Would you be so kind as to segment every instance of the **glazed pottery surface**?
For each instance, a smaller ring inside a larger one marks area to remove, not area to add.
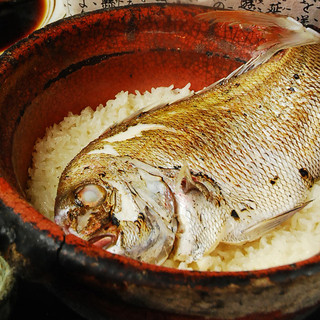
[[[0,169],[0,250],[21,277],[42,283],[48,287],[79,313],[91,319],[143,319],[291,319],[318,305],[320,298],[320,267],[319,256],[294,264],[271,269],[251,272],[197,272],[178,270],[150,265],[108,253],[71,235],[65,236],[60,228],[40,214],[28,203],[24,193],[34,144],[37,138],[43,136],[47,127],[63,119],[69,112],[78,113],[87,105],[96,106],[112,98],[120,91],[149,90],[153,87],[174,85],[179,88],[191,82],[193,89],[198,90],[225,76],[250,58],[252,52],[262,41],[261,30],[253,28],[248,31],[234,26],[228,27],[200,20],[197,15],[211,9],[203,7],[182,5],[147,5],[86,14],[63,20],[34,33],[27,39],[10,48],[0,59],[0,146],[1,150]]]

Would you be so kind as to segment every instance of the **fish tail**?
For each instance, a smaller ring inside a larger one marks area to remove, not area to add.
[[[258,26],[265,29],[268,34],[267,40],[272,46],[277,43],[287,47],[298,46],[310,44],[320,43],[320,34],[313,29],[304,27],[301,23],[290,17],[276,14],[271,14],[249,11],[239,11],[217,10],[212,10],[198,15],[199,19],[207,21],[211,23],[225,23],[231,25],[240,25],[244,27],[249,26]]]
[[[276,53],[281,50],[289,48],[320,43],[320,34],[316,31],[310,28],[306,28],[299,22],[290,17],[274,14],[269,14],[257,12],[247,11],[212,10],[198,15],[198,18],[202,20],[207,21],[212,24],[217,23],[225,23],[229,25],[239,25],[243,27],[256,26],[264,30],[264,43],[257,48],[252,58],[247,63],[231,73],[228,77],[221,80],[207,88],[207,90],[219,83],[220,84],[226,82],[230,79],[246,72],[269,60]]]

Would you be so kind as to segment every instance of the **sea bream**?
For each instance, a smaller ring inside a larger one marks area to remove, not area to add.
[[[189,262],[195,261],[208,254],[221,242],[238,243],[254,240],[283,222],[307,204],[306,198],[308,190],[320,175],[320,34],[287,17],[250,12],[212,11],[198,17],[213,22],[223,22],[229,24],[253,25],[264,26],[267,40],[256,56],[225,79],[185,99],[138,113],[112,127],[82,150],[68,165],[60,178],[55,205],[55,220],[65,232],[74,234],[101,248],[136,259],[151,263],[161,264],[171,255],[177,260]],[[272,34],[275,27],[279,31]]]

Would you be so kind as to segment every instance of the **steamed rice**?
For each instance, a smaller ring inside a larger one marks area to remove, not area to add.
[[[45,136],[36,143],[33,156],[33,166],[29,170],[30,176],[27,193],[30,201],[36,209],[53,221],[54,204],[59,178],[63,170],[71,159],[85,146],[104,132],[107,127],[122,120],[134,112],[146,106],[151,107],[158,104],[171,102],[191,94],[190,85],[180,89],[173,89],[173,86],[154,89],[150,92],[130,94],[121,91],[114,99],[107,102],[106,106],[100,105],[94,110],[88,107],[83,110],[80,115],[69,114],[63,121],[47,129]],[[186,269],[191,269],[205,271],[233,271],[262,269],[280,265],[293,263],[310,257],[318,253],[320,248],[320,183],[316,183],[308,194],[308,199],[314,199],[310,204],[279,227],[255,241],[242,245],[229,245],[221,243],[209,256],[204,257],[196,263],[187,264],[183,262],[175,261],[170,258],[164,263],[165,266]]]

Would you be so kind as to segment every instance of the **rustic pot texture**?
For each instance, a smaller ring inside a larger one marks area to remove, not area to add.
[[[0,59],[0,210],[0,251],[15,269],[18,275],[29,280],[41,282],[63,299],[70,306],[89,319],[120,318],[183,319],[288,319],[300,315],[317,306],[320,300],[320,256],[294,264],[266,270],[251,272],[195,272],[170,269],[146,264],[110,254],[71,235],[65,236],[60,228],[36,211],[25,197],[24,190],[28,176],[27,170],[31,163],[32,149],[36,139],[43,136],[46,127],[63,119],[70,111],[77,113],[87,105],[95,106],[106,101],[122,90],[149,90],[153,87],[172,85],[180,88],[191,81],[193,89],[198,90],[225,76],[249,58],[252,52],[263,40],[260,30],[253,28],[249,30],[240,29],[236,26],[229,27],[200,20],[196,15],[211,9],[197,6],[161,5],[147,5],[93,13],[66,19],[36,32],[7,51]]]

